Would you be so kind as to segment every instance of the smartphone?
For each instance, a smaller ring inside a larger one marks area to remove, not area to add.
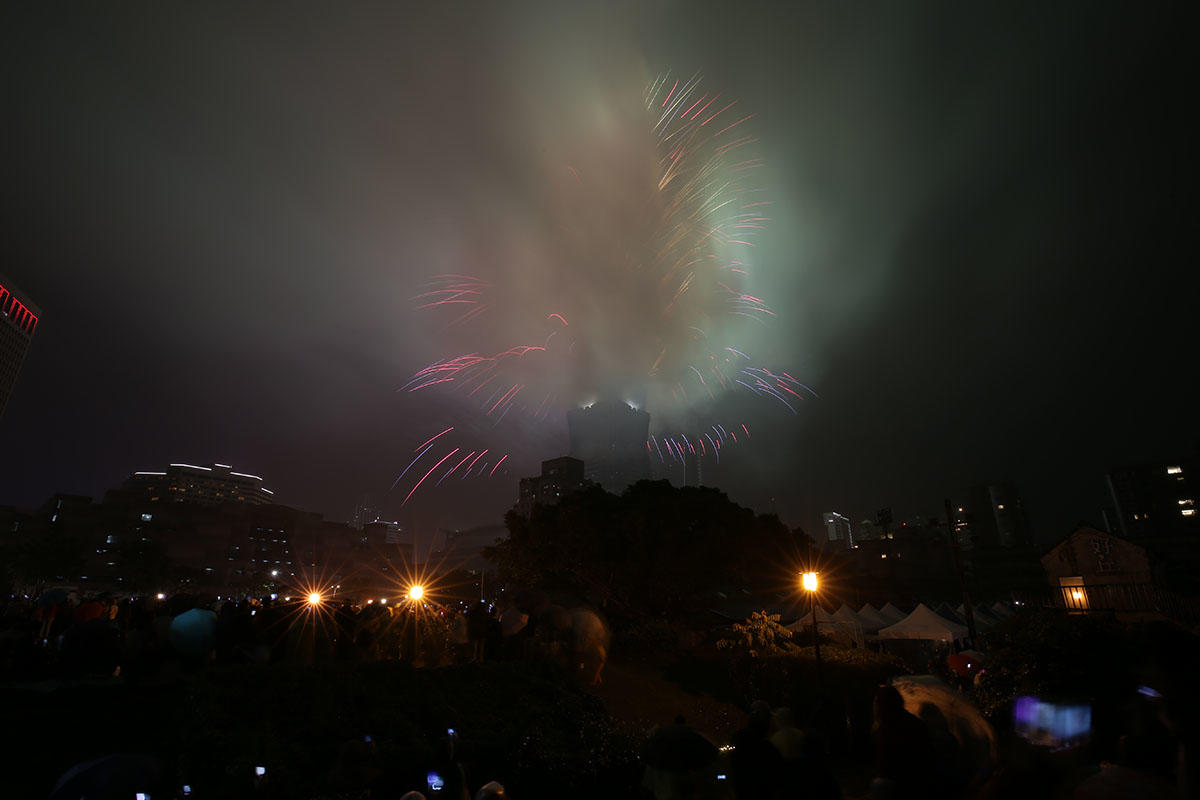
[[[1063,750],[1084,744],[1091,734],[1091,704],[1086,702],[1071,702],[1049,701],[1035,697],[1023,696],[1017,698],[1013,709],[1014,732],[1034,744],[1047,747],[1053,750]]]
[[[431,792],[439,792],[443,789],[445,782],[439,774],[435,772],[428,772],[426,778],[427,784]]]

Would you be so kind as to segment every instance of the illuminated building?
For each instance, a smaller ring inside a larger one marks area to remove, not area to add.
[[[229,503],[274,504],[273,492],[263,487],[261,477],[233,471],[229,464],[197,465],[176,463],[169,465],[165,471],[138,471],[123,482],[121,489],[147,502],[156,503],[184,502],[205,505],[218,505]]]
[[[823,519],[826,529],[827,539],[826,546],[833,549],[852,549],[854,545],[852,530],[849,518],[837,512],[830,511],[823,514]]]
[[[1126,538],[1135,540],[1164,537],[1196,537],[1200,530],[1200,459],[1194,456],[1186,459],[1111,469],[1107,476],[1107,482],[1116,513],[1117,533]]]
[[[1032,543],[1031,527],[1021,498],[1011,483],[972,486],[951,500],[951,511],[960,544],[964,549],[980,547],[1026,547]]]
[[[0,274],[0,361],[0,418],[4,410],[38,323],[41,311],[5,277]]]
[[[576,458],[565,456],[542,462],[541,475],[520,479],[520,493],[516,509],[519,514],[529,517],[535,505],[556,505],[562,497],[586,486],[584,462]]]
[[[569,455],[584,462],[585,468],[584,476],[611,492],[620,493],[628,486],[638,481],[650,478],[650,464],[646,444],[649,439],[650,414],[620,401],[600,401],[586,407],[571,409],[568,413]]]

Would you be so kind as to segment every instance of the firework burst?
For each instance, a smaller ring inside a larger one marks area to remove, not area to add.
[[[672,421],[710,418],[719,399],[741,393],[768,400],[796,414],[798,403],[816,394],[787,372],[755,362],[744,343],[772,323],[777,312],[751,288],[758,240],[769,224],[771,203],[754,181],[763,164],[752,129],[755,113],[745,111],[737,98],[705,89],[698,74],[685,79],[663,74],[648,86],[635,124],[591,153],[583,146],[579,161],[565,167],[551,215],[556,232],[552,273],[537,285],[503,285],[465,274],[436,275],[411,297],[415,309],[435,315],[443,330],[457,329],[454,341],[474,341],[480,347],[437,359],[416,372],[399,390],[406,393],[453,392],[501,440],[498,428],[506,421],[542,422],[590,398],[634,399],[652,411],[659,431],[646,446],[664,462],[692,457],[719,459],[721,449],[749,439],[749,427],[729,420],[681,425]],[[451,427],[414,449],[414,458],[392,487],[405,485],[405,504],[421,486],[496,470],[504,453],[478,442],[466,442]],[[473,339],[464,331],[483,324],[498,311],[511,315],[520,308],[520,325],[504,324]],[[521,335],[499,347],[486,347],[519,330]]]

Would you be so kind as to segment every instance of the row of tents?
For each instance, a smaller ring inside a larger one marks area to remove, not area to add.
[[[844,634],[856,640],[869,636],[881,639],[911,639],[950,642],[961,641],[969,637],[962,604],[956,610],[944,602],[935,609],[919,603],[912,612],[906,614],[889,602],[878,610],[868,603],[856,611],[844,604],[832,614],[818,605],[816,611],[818,629],[824,632]],[[973,607],[976,632],[986,631],[1015,612],[1003,603],[998,602],[989,607],[982,603]],[[795,631],[812,628],[812,614],[806,614],[787,626],[789,630]]]

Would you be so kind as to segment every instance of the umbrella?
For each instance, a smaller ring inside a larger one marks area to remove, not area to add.
[[[138,792],[149,794],[160,787],[163,771],[158,761],[150,756],[134,754],[114,754],[74,766],[63,775],[56,784],[50,796],[50,800],[78,800],[83,797],[101,800],[108,798],[134,798]]]
[[[36,604],[40,606],[50,606],[59,604],[67,600],[68,594],[65,589],[55,588],[45,592],[37,599]]]
[[[168,629],[168,638],[173,647],[182,655],[189,658],[201,659],[214,649],[216,641],[215,635],[217,615],[208,609],[192,609],[177,616],[172,620]]]
[[[641,758],[649,766],[659,769],[671,771],[684,772],[702,768],[712,763],[717,759],[718,751],[715,745],[701,733],[681,722],[672,725],[657,728],[650,735],[641,750]]]
[[[895,679],[892,683],[904,698],[905,708],[926,722],[931,728],[945,726],[945,730],[958,742],[960,763],[971,775],[985,772],[997,762],[997,746],[995,732],[979,710],[954,689],[935,677],[927,676],[911,676]]]

